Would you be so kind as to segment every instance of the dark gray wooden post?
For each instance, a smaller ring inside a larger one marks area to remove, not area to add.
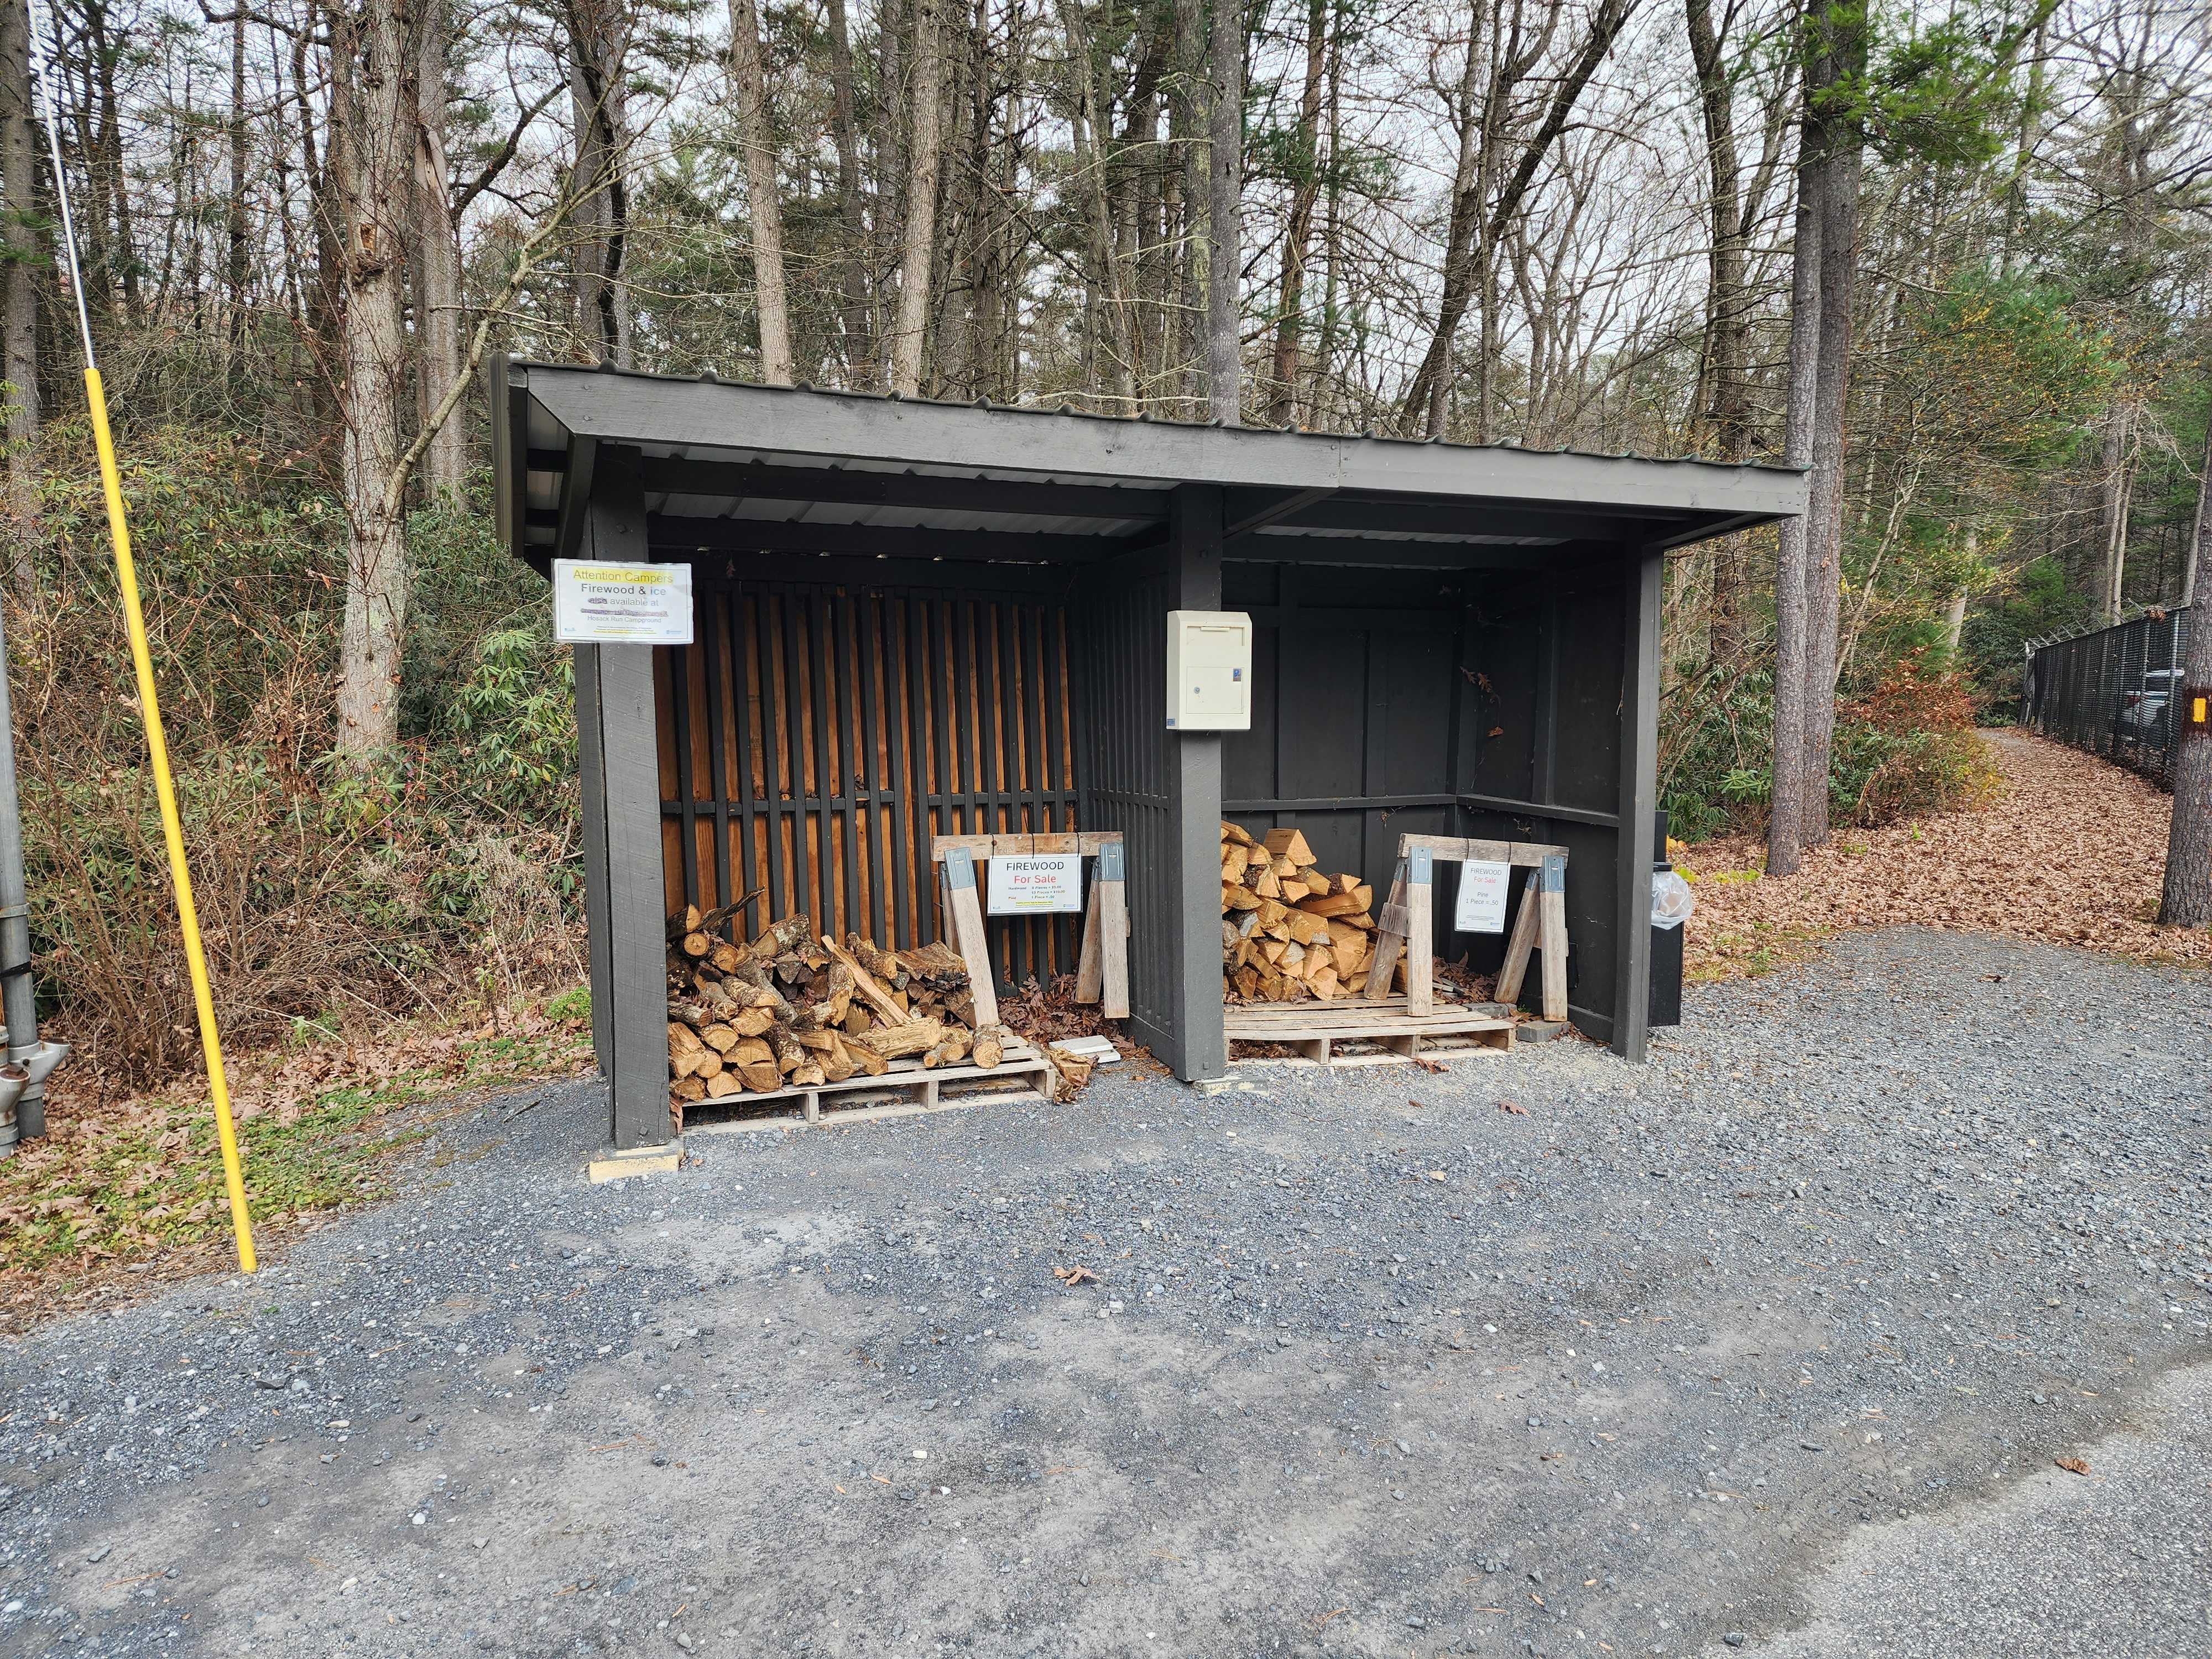
[[[1227,1073],[1221,981],[1219,832],[1222,808],[1222,738],[1218,732],[1165,732],[1175,868],[1133,875],[1171,883],[1171,1006],[1178,1028],[1173,1063],[1177,1076],[1187,1081],[1216,1080]],[[1224,492],[1216,485],[1188,484],[1177,487],[1170,496],[1170,603],[1173,609],[1213,611],[1221,608]]]
[[[593,1052],[601,1075],[611,1078],[613,1072],[611,1028],[613,1001],[607,902],[606,804],[605,793],[604,738],[599,691],[600,646],[580,643],[573,647],[575,714],[578,732],[583,865],[585,869],[589,981]]]
[[[1651,847],[1656,786],[1656,753],[1663,556],[1659,550],[1632,550],[1625,573],[1620,752],[1617,841],[1619,915],[1613,1051],[1634,1062],[1645,1060],[1648,1040],[1650,953]]]
[[[651,646],[624,644],[579,648],[578,713],[586,800],[586,875],[600,896],[587,907],[591,925],[594,1041],[602,1073],[611,1080],[613,1142],[619,1148],[662,1144],[671,1139],[665,1007],[664,890],[658,723]],[[650,557],[638,456],[634,450],[600,447],[577,556],[642,562]],[[594,795],[599,820],[594,848]]]

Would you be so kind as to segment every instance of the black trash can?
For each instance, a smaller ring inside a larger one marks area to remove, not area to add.
[[[1649,1022],[1651,1027],[1679,1025],[1681,1022],[1681,996],[1684,966],[1684,926],[1662,927],[1654,923],[1651,931]],[[1664,811],[1655,813],[1654,875],[1673,870],[1667,849],[1668,817]]]

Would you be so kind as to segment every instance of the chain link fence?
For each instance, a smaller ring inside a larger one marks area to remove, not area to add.
[[[2099,754],[2170,785],[2169,763],[2178,722],[2173,705],[2188,647],[2191,617],[2188,607],[2148,612],[2124,623],[2062,640],[2029,643],[2023,693],[2024,722],[2044,737]]]

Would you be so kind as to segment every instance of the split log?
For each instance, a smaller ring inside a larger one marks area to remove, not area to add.
[[[908,976],[906,969],[896,954],[880,950],[872,940],[855,932],[848,932],[844,947],[846,953],[855,961],[887,991],[903,988]]]
[[[858,953],[847,951],[823,935],[822,945],[836,960],[836,970],[844,973],[849,981],[846,988],[848,996],[856,995],[871,1006],[890,1025],[903,1023],[908,1016],[890,998],[887,990]]]
[[[994,1068],[1000,1063],[1004,1054],[1003,1035],[1000,1029],[994,1027],[977,1035],[969,1057],[970,1064],[983,1069]]]
[[[802,942],[816,937],[811,917],[805,913],[799,913],[770,924],[753,940],[752,953],[756,957],[777,957],[791,951]]]
[[[771,1025],[765,1036],[779,1070],[787,1076],[808,1063],[806,1052],[799,1044],[791,1029],[781,1024]]]
[[[878,1029],[854,1040],[859,1044],[886,1060],[922,1053],[943,1041],[948,1030],[943,1023],[933,1019],[911,1019],[901,1025]]]
[[[1314,861],[1313,853],[1303,835],[1298,830],[1278,828],[1267,832],[1264,843],[1269,852],[1278,860],[1288,857],[1295,866],[1310,866]]]
[[[743,1091],[743,1085],[738,1077],[723,1071],[707,1079],[705,1086],[706,1097],[712,1099],[729,1097]]]

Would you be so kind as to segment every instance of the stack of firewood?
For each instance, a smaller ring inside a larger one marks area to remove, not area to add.
[[[917,1056],[924,1069],[963,1062],[988,1069],[1000,1064],[1006,1035],[997,1026],[975,1031],[972,994],[963,958],[940,944],[892,953],[854,932],[839,946],[802,913],[774,923],[747,944],[734,943],[720,934],[744,902],[711,913],[690,906],[667,921],[668,1031],[672,1096],[680,1103],[842,1082],[859,1074],[881,1076],[894,1060]]]
[[[1353,873],[1325,874],[1315,867],[1312,851],[1299,830],[1278,829],[1256,840],[1241,827],[1224,822],[1220,827],[1224,997],[1245,1000],[1289,1001],[1310,997],[1328,1000],[1362,991],[1375,950],[1371,888]]]

